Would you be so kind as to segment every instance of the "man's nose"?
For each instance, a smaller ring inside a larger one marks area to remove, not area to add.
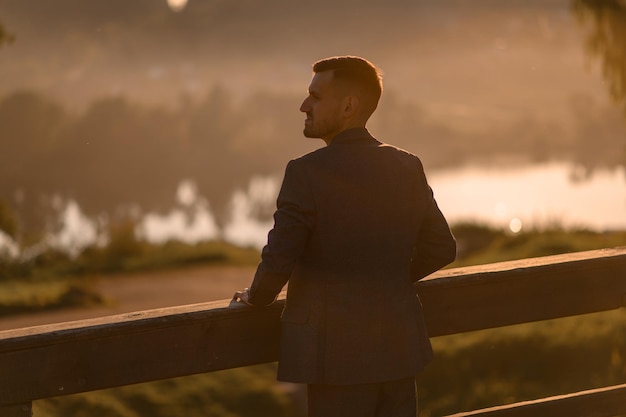
[[[300,107],[300,111],[305,113],[309,111],[310,111],[310,106],[308,102],[308,98],[302,102],[302,103]]]

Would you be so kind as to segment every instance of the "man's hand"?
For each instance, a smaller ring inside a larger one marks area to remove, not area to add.
[[[250,306],[255,306],[249,302],[249,298],[250,296],[249,292],[249,288],[246,288],[241,291],[236,291],[233,297],[233,300],[238,301]]]

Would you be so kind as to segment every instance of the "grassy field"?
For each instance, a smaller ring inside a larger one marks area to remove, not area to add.
[[[113,301],[107,299],[97,292],[93,284],[99,277],[116,274],[127,274],[131,276],[135,272],[153,271],[167,269],[179,269],[196,265],[255,265],[261,259],[257,249],[237,247],[224,242],[207,242],[191,245],[178,242],[170,242],[163,245],[155,245],[136,240],[133,235],[125,234],[114,238],[108,246],[88,248],[77,257],[73,258],[61,252],[50,250],[28,260],[4,259],[0,258],[0,316],[37,312],[55,309],[91,306]]]
[[[130,226],[113,228],[110,244],[104,247],[90,247],[74,258],[55,250],[48,250],[25,260],[13,259],[0,256],[0,316],[68,307],[85,306],[106,302],[93,288],[93,277],[105,275],[171,268],[180,268],[191,265],[255,265],[260,259],[259,251],[252,248],[242,248],[224,242],[214,241],[190,245],[179,242],[169,242],[163,245],[155,245],[136,239]],[[569,231],[557,227],[514,234],[476,224],[460,224],[452,228],[458,242],[458,258],[450,267],[476,265],[502,261],[626,245],[626,232],[622,231],[599,233],[585,230]]]
[[[626,311],[609,312],[500,328],[432,339],[437,357],[419,378],[420,417],[439,416],[461,411],[560,394],[626,382]],[[275,382],[275,364],[262,365],[45,400],[35,402],[34,411],[37,417],[154,417],[197,416],[234,417],[270,416],[303,417],[301,391]],[[0,270],[0,313],[8,314],[14,311],[35,310],[104,302],[92,286],[94,274],[164,268],[175,268],[196,263],[237,263],[250,265],[258,261],[259,252],[215,242],[190,246],[174,242],[160,248],[126,237],[108,248],[90,249],[74,260],[57,253],[45,254],[27,264],[5,263]],[[515,235],[473,224],[463,224],[453,228],[459,244],[459,259],[450,267],[463,266],[607,247],[626,246],[626,232],[597,233],[586,231],[567,231],[557,228],[529,231]]]

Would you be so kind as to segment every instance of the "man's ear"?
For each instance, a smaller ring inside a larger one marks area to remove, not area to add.
[[[354,95],[350,95],[345,97],[343,111],[344,109],[344,117],[352,117],[356,115],[359,111],[360,101],[358,97]]]

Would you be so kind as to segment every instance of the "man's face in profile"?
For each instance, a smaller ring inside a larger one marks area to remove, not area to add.
[[[332,71],[326,71],[315,74],[309,87],[309,94],[300,107],[300,111],[306,113],[307,117],[305,121],[304,136],[310,138],[319,138],[324,139],[327,143],[343,129],[343,122],[341,108],[342,101],[334,80]]]

